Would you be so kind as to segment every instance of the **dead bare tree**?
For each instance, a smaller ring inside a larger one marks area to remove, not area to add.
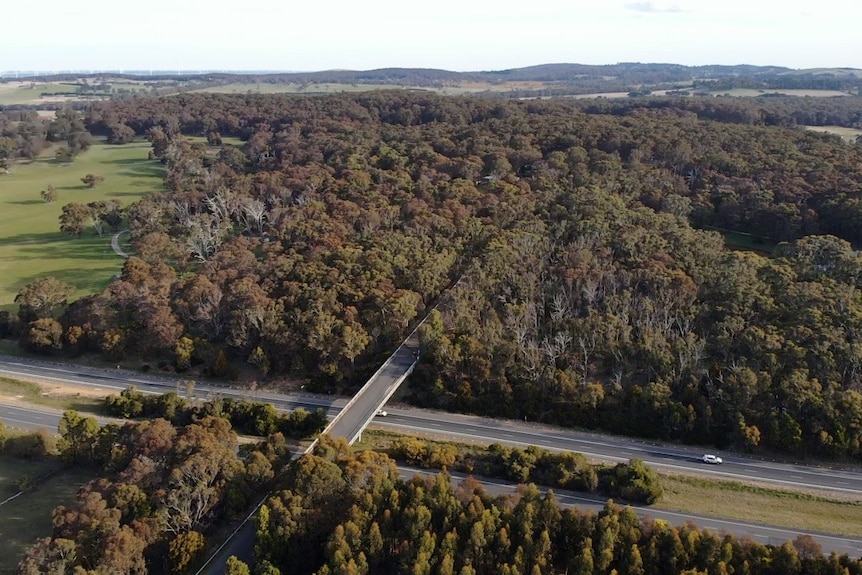
[[[258,199],[248,198],[241,203],[241,211],[243,223],[248,231],[251,232],[253,227],[257,232],[262,232],[265,219],[266,219],[266,206],[264,202]]]
[[[199,214],[190,218],[187,224],[186,246],[190,254],[201,262],[205,262],[216,251],[223,241],[228,230],[227,223],[209,214]]]

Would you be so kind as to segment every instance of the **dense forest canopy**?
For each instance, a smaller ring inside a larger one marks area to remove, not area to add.
[[[862,455],[862,302],[858,291],[862,261],[852,246],[862,244],[862,148],[831,136],[765,122],[760,104],[718,99],[641,106],[567,101],[496,101],[396,92],[321,97],[194,95],[110,102],[90,107],[85,124],[94,135],[132,132],[147,136],[167,171],[165,192],[132,205],[126,213],[136,255],[105,291],[72,304],[61,319],[27,317],[20,330],[31,348],[99,351],[112,359],[134,353],[182,368],[205,366],[214,376],[232,373],[226,363],[252,363],[261,375],[291,373],[310,376],[317,386],[357,385],[413,321],[439,302],[422,332],[425,354],[410,384],[418,404],[689,441],[855,457]],[[765,243],[782,242],[772,255],[727,250],[716,228],[745,232]],[[242,138],[243,146],[219,145],[226,135]],[[208,144],[188,142],[187,135],[206,136]]]
[[[622,508],[610,501],[599,514],[558,507],[553,493],[541,494],[535,486],[522,487],[515,495],[491,498],[477,482],[468,480],[456,487],[445,472],[432,479],[415,478],[406,482],[399,478],[395,464],[385,456],[371,452],[350,453],[346,446],[325,443],[314,455],[305,455],[290,465],[283,488],[270,498],[260,514],[255,552],[258,572],[273,575],[284,573],[328,575],[381,573],[392,574],[462,575],[555,574],[592,575],[616,573],[630,575],[705,574],[774,575],[862,573],[859,560],[833,554],[826,558],[811,537],[803,536],[777,547],[704,530],[690,524],[675,528],[662,521],[641,521],[631,508]]]

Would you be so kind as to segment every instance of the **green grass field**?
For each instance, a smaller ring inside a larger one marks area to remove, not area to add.
[[[29,84],[21,86],[18,82],[11,82],[7,83],[0,83],[0,105],[14,105],[37,104],[38,102],[43,101],[42,94],[63,95],[67,94],[74,95],[76,88],[72,85],[57,83],[36,83],[34,87],[30,89]]]
[[[710,480],[679,476],[661,475],[664,495],[654,508],[714,516],[744,521],[858,537],[862,536],[862,501],[845,501],[812,494],[752,486],[735,482]]]
[[[145,141],[120,146],[98,143],[70,164],[56,162],[51,150],[31,164],[13,164],[9,174],[0,176],[0,309],[15,310],[14,299],[20,287],[40,277],[52,275],[76,288],[73,298],[97,292],[121,269],[123,260],[114,254],[110,246],[110,232],[100,238],[90,229],[79,239],[59,232],[59,218],[63,205],[73,202],[86,203],[102,199],[117,199],[127,206],[147,194],[162,188],[163,169],[159,162],[146,159],[151,145]],[[105,181],[95,189],[87,189],[79,179],[88,173],[104,176]],[[58,201],[48,204],[40,198],[39,193],[51,184],[58,191]]]
[[[33,490],[7,503],[0,508],[0,575],[10,575],[16,572],[16,568],[26,549],[34,543],[37,539],[51,535],[51,517],[53,509],[59,505],[69,505],[74,502],[75,494],[83,483],[93,478],[97,474],[92,470],[73,468],[62,471],[40,484]],[[0,493],[15,493],[13,482],[24,474],[35,479],[60,466],[56,460],[43,462],[26,462],[0,455]]]

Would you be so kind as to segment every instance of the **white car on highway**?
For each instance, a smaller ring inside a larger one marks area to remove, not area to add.
[[[721,458],[717,456],[710,454],[704,454],[701,459],[704,463],[713,464],[722,464],[723,462]]]

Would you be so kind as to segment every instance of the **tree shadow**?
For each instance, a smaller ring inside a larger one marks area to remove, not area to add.
[[[99,416],[103,416],[108,415],[107,410],[101,405],[97,405],[90,402],[74,402],[74,401],[69,404],[69,409],[82,413],[86,413]]]
[[[110,263],[107,259],[103,267],[83,269],[79,268],[67,268],[54,270],[48,274],[42,273],[20,278],[20,283],[22,287],[48,275],[57,279],[89,294],[96,294],[101,292],[112,280],[115,274],[119,272],[122,259],[116,256],[116,263]]]
[[[133,177],[145,177],[162,178],[165,172],[164,167],[159,164],[153,164],[151,165],[141,165],[128,168],[119,172],[118,175]]]
[[[122,158],[118,159],[106,159],[101,162],[107,164],[112,164],[124,166],[140,164],[145,163],[154,163],[158,161],[154,160],[149,160],[145,158]]]
[[[16,205],[27,205],[46,204],[45,200],[38,200],[32,199],[34,200],[30,200],[12,201],[6,202],[7,204]]]
[[[10,245],[14,245],[18,246],[31,244],[36,245],[41,245],[47,242],[52,242],[64,239],[64,236],[58,232],[43,232],[39,233],[26,233],[3,237],[0,237],[0,246]]]

